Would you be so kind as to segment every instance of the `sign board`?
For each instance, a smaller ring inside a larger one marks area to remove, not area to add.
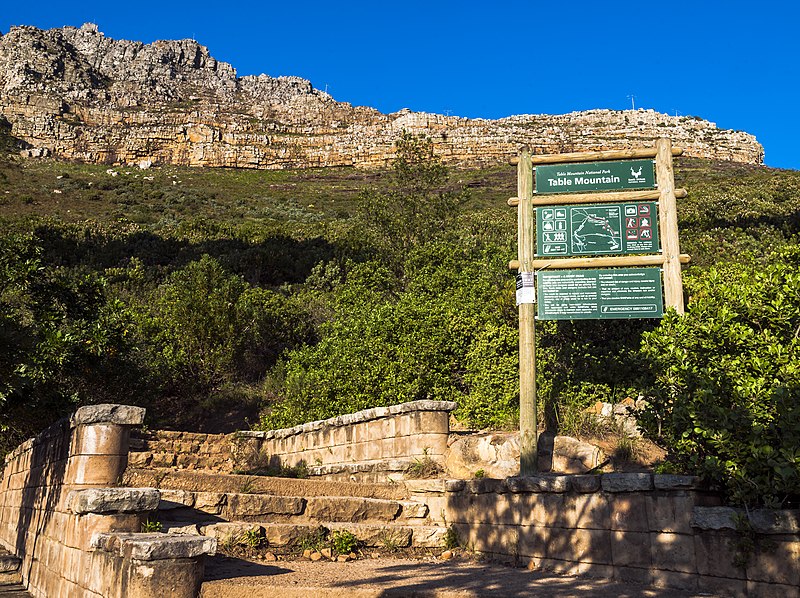
[[[618,268],[614,269],[541,271],[537,273],[538,319],[604,319],[659,318],[663,316],[663,304],[661,274],[660,268]]]
[[[654,189],[656,185],[654,164],[652,160],[628,160],[612,162],[589,162],[569,164],[540,165],[535,168],[536,194],[543,194],[621,190]]]
[[[621,204],[571,205],[536,208],[537,256],[568,256],[610,254],[655,253],[659,251],[658,224],[655,202],[638,202]]]

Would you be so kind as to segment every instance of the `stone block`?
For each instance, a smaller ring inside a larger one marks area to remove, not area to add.
[[[721,577],[698,575],[698,590],[705,594],[710,594],[714,596],[747,596],[747,581],[743,579],[733,579]]]
[[[136,513],[142,513],[156,510],[160,500],[160,492],[154,488],[96,488],[70,492],[68,499],[71,511],[76,514],[97,513],[117,513],[121,512]]]
[[[539,475],[537,476],[516,476],[506,478],[505,483],[509,492],[516,493],[533,493],[548,492],[559,493],[568,492],[570,488],[570,476],[548,475]]]
[[[679,490],[696,489],[701,487],[700,477],[695,476],[664,474],[654,474],[653,479],[654,487],[658,490]]]
[[[419,519],[426,518],[429,512],[428,504],[412,501],[400,501],[401,507],[402,508],[400,517],[404,519]]]
[[[71,428],[81,425],[100,423],[109,423],[130,426],[137,426],[142,424],[144,420],[145,410],[144,408],[125,405],[107,404],[100,404],[81,407],[71,416],[70,421]]]
[[[583,493],[593,493],[600,490],[601,482],[601,475],[572,475],[570,479],[571,488],[576,492]]]
[[[129,453],[129,440],[130,430],[124,426],[113,424],[93,424],[89,425],[81,425],[74,429],[71,442],[70,455],[121,455]]]
[[[655,587],[666,588],[671,588],[683,590],[697,590],[699,583],[699,576],[696,574],[683,572],[669,571],[658,569],[652,569],[651,574],[652,580],[651,584]]]
[[[613,562],[614,566],[648,568],[652,565],[650,538],[650,534],[645,532],[630,532],[614,531],[610,533]]]
[[[546,550],[547,558],[573,562],[584,562],[609,565],[613,564],[610,532],[606,530],[570,529],[551,528]]]
[[[564,503],[564,494],[543,493],[539,494],[519,494],[520,525],[531,525],[539,527],[557,527],[564,524],[562,514]]]
[[[753,527],[757,532],[765,534],[800,534],[800,510],[787,510],[755,509],[750,514],[750,521]]]
[[[725,507],[696,507],[692,508],[691,527],[703,530],[721,530],[726,529],[735,530],[737,517],[744,513],[744,510]]]
[[[146,467],[150,465],[152,461],[153,457],[153,453],[149,451],[144,451],[138,452],[139,451],[129,453],[128,458],[128,465],[132,467]]]
[[[608,495],[608,501],[610,509],[610,529],[622,531],[639,531],[644,532],[649,531],[649,523],[647,519],[647,514],[646,503],[644,495],[637,493],[619,493],[617,494]]]
[[[650,531],[659,531],[688,534],[692,534],[691,517],[695,502],[694,497],[690,494],[675,492],[668,493],[651,493],[645,497],[645,501]]]
[[[229,494],[224,514],[227,520],[235,520],[270,515],[298,515],[303,512],[304,504],[304,499],[300,497],[281,496],[260,494]]]
[[[158,506],[158,511],[166,511],[178,508],[189,507],[194,507],[195,495],[191,492],[183,490],[176,490],[165,489],[161,490],[160,489],[161,499]]]
[[[765,542],[763,541],[749,561],[747,567],[747,579],[751,581],[782,584],[792,586],[796,588],[800,587],[800,539],[793,541],[775,541],[771,538]]]
[[[619,566],[615,566],[613,570],[613,579],[616,581],[620,581],[626,583],[633,583],[648,586],[652,583],[652,574],[650,568],[643,568]]]
[[[77,455],[69,458],[64,476],[64,482],[68,484],[79,484],[104,486],[116,484],[122,475],[127,464],[127,454],[125,455]]]
[[[227,495],[223,493],[213,492],[199,492],[195,494],[195,501],[194,508],[205,513],[213,515],[220,515],[227,502]]]
[[[746,575],[744,570],[735,566],[736,553],[735,546],[736,539],[734,532],[703,531],[694,533],[695,555],[698,573],[702,576],[707,576],[736,579],[745,579]]]
[[[401,509],[400,503],[392,500],[361,498],[353,497],[318,496],[308,498],[305,513],[308,518],[323,522],[348,521],[354,522],[367,521],[382,521],[386,522],[393,521],[397,516]]]
[[[648,473],[613,473],[611,474],[605,474],[601,476],[601,482],[602,490],[606,492],[618,493],[629,492],[648,491],[653,489],[653,482],[652,475]]]
[[[653,558],[653,562],[661,570],[675,571],[687,573],[697,573],[697,565],[694,539],[693,535],[666,533],[651,533],[651,547]]]
[[[752,581],[747,581],[746,597],[751,598],[800,598],[800,589],[796,586],[792,586],[781,584],[774,584]]]
[[[192,558],[204,555],[212,555],[216,553],[217,542],[215,538],[171,535],[158,533],[139,533],[100,534],[95,538],[94,547],[127,558],[145,561],[154,561],[158,560]]]
[[[611,508],[608,501],[615,498],[603,493],[593,493],[591,494],[573,494],[565,496],[562,513],[564,527],[575,527],[585,529],[610,529]]]

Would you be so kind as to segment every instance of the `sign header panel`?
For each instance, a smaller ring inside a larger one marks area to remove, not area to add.
[[[635,202],[637,203],[552,206],[536,208],[537,257],[645,253],[655,253],[659,252],[658,223],[655,202]]]
[[[568,164],[540,165],[535,168],[535,194],[541,194],[626,190],[655,189],[656,185],[654,164],[652,160],[628,160],[609,162],[592,162]]]
[[[660,268],[618,268],[614,269],[541,271],[537,274],[538,318],[551,320],[658,318],[663,317],[663,300]]]

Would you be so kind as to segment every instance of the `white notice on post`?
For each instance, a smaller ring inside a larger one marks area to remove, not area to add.
[[[535,276],[533,272],[520,272],[516,278],[516,305],[518,306],[522,304],[532,304],[536,303],[536,297]]]

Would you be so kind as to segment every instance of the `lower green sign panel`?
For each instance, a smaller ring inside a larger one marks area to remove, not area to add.
[[[606,319],[661,318],[663,314],[663,299],[660,267],[650,268],[618,268],[614,269],[542,271],[537,274],[538,319]]]

